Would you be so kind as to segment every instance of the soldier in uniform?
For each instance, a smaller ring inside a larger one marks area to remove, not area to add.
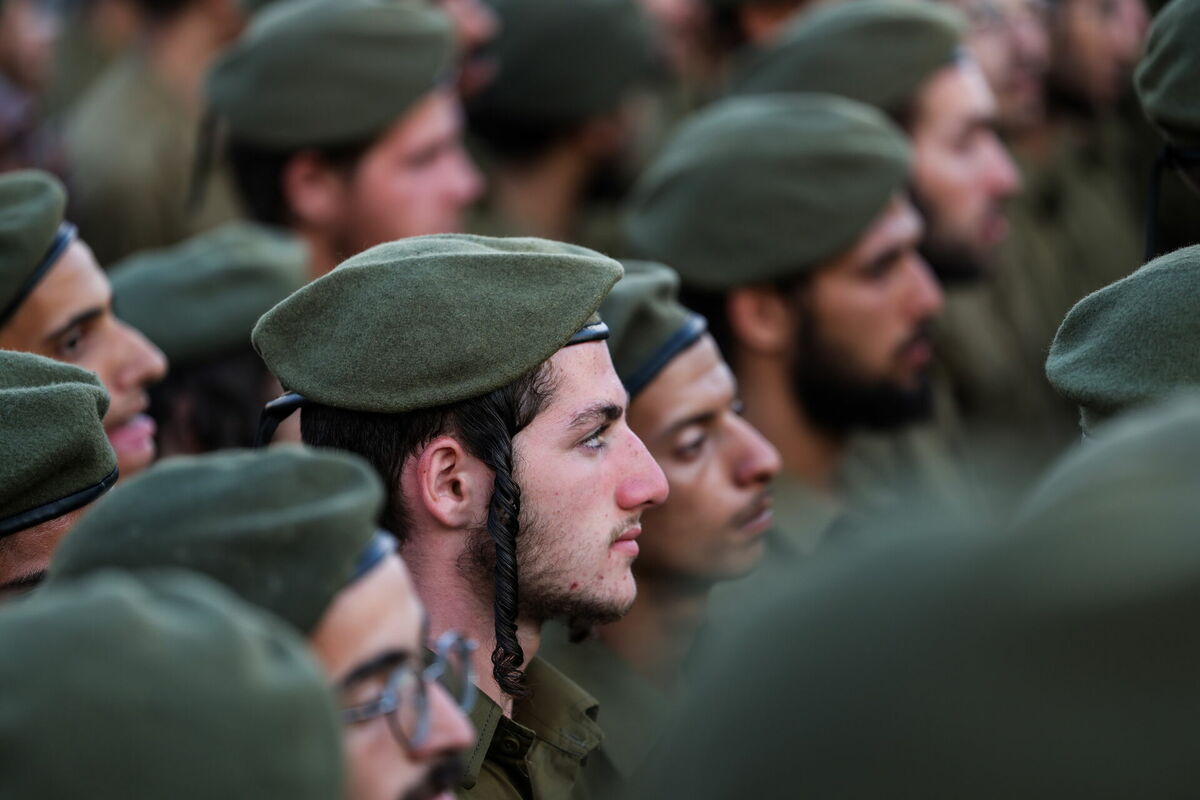
[[[112,401],[103,420],[123,477],[129,477],[146,467],[155,457],[154,423],[146,414],[147,388],[165,375],[166,363],[162,353],[135,330],[113,315],[110,283],[86,244],[77,238],[74,226],[62,220],[66,196],[60,183],[45,173],[26,171],[0,176],[0,349],[28,351],[95,371]]]
[[[95,573],[117,569],[143,574],[167,568],[187,569],[215,579],[254,606],[273,613],[307,638],[341,703],[348,771],[348,800],[392,800],[399,797],[431,797],[451,789],[461,771],[460,754],[473,742],[472,729],[455,702],[469,703],[474,691],[465,671],[467,647],[460,639],[446,637],[428,667],[423,648],[424,614],[404,564],[395,553],[393,538],[375,526],[384,493],[370,466],[346,454],[283,447],[166,460],[114,492],[73,533],[53,559],[49,590]],[[454,698],[430,677],[439,672],[455,693]]]
[[[309,246],[313,278],[329,271],[343,259],[375,244],[409,236],[462,230],[464,210],[479,197],[483,183],[461,144],[461,110],[454,84],[454,52],[450,22],[440,12],[417,4],[330,0],[305,0],[269,7],[256,18],[240,41],[215,64],[208,77],[207,95],[212,111],[227,128],[227,155],[246,213],[258,223],[289,229]]]
[[[781,465],[778,452],[740,416],[737,386],[702,318],[677,303],[678,277],[665,266],[644,262],[625,262],[626,273],[603,304],[600,311],[610,328],[609,347],[619,376],[630,394],[629,423],[664,470],[671,490],[668,502],[645,513],[634,572],[638,588],[637,599],[625,617],[587,632],[551,626],[543,644],[544,656],[599,701],[604,741],[590,757],[584,776],[593,797],[614,797],[645,764],[674,707],[684,699],[684,662],[707,615],[708,595],[716,583],[745,576],[764,557],[767,532],[773,520],[769,484]]]
[[[587,792],[580,779],[584,761],[600,742],[595,700],[538,656],[542,624],[552,617],[604,622],[627,612],[636,591],[630,564],[637,555],[642,513],[666,499],[667,485],[662,472],[626,422],[627,397],[604,343],[608,330],[595,312],[623,271],[619,263],[584,248],[542,240],[445,235],[404,239],[367,250],[283,301],[260,319],[251,340],[288,393],[267,408],[268,422],[300,408],[303,441],[311,445],[349,450],[367,458],[383,478],[389,494],[383,523],[396,534],[431,622],[431,637],[455,628],[481,643],[474,660],[480,693],[472,718],[479,735],[468,761],[461,797],[579,797]]]

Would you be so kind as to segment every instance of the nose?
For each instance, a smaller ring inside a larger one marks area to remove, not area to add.
[[[942,310],[944,303],[944,296],[940,284],[926,261],[919,256],[913,256],[910,266],[912,272],[909,308],[913,318],[919,321],[927,320],[938,315]]]
[[[472,204],[481,197],[485,188],[485,179],[465,149],[460,146],[453,161],[452,174],[447,184],[458,207],[462,208]]]
[[[740,451],[734,466],[734,477],[737,484],[746,487],[768,484],[781,470],[781,457],[779,451],[752,425],[741,416],[734,416],[732,433],[740,445]]]
[[[411,749],[411,756],[417,761],[434,761],[452,753],[460,753],[474,744],[476,733],[470,721],[441,685],[435,682],[428,686],[430,709],[430,732],[421,746]]]
[[[1004,199],[1012,196],[1019,190],[1021,183],[1020,173],[1004,145],[996,134],[992,133],[988,135],[990,184],[996,197],[1000,199]]]
[[[463,43],[468,51],[479,48],[491,41],[496,35],[498,28],[498,18],[495,12],[480,0],[462,0],[459,4],[458,21]]]
[[[123,347],[122,361],[117,374],[117,388],[124,390],[142,389],[159,381],[166,375],[168,366],[166,358],[162,351],[148,340],[137,330],[122,322],[117,322],[120,327]]]
[[[631,430],[627,429],[627,452],[626,469],[622,470],[623,478],[619,486],[617,500],[620,508],[631,511],[640,511],[666,501],[668,494],[668,485],[665,475],[644,444]]]

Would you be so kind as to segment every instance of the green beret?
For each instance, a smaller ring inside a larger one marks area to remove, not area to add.
[[[110,271],[117,313],[161,349],[174,367],[218,358],[250,346],[250,331],[260,316],[306,282],[308,251],[301,241],[271,228],[236,221],[174,247],[139,254],[122,261]]]
[[[452,28],[446,16],[422,4],[369,0],[300,0],[274,4],[256,16],[247,32],[210,70],[206,88],[211,107],[226,123],[233,138],[263,147],[284,149],[353,143],[370,139],[384,131],[417,102],[452,76],[453,58]]]
[[[189,800],[281,798],[323,800],[340,796],[343,778],[341,730],[324,677],[297,635],[269,616],[246,606],[213,582],[196,575],[167,571],[135,577],[112,572],[70,585],[41,590],[0,614],[0,682],[6,688],[0,700],[0,797],[46,800],[157,798]]]
[[[681,274],[685,285],[717,291],[739,286],[799,277],[849,249],[907,183],[910,151],[902,133],[877,110],[842,98],[824,95],[776,95],[731,99],[720,102],[687,121],[641,178],[630,200],[625,232],[637,255],[669,264]]]
[[[372,542],[383,500],[383,489],[374,471],[358,457],[334,451],[314,451],[295,446],[281,446],[259,451],[225,451],[203,456],[166,459],[115,491],[84,518],[54,555],[49,576],[51,584],[108,568],[136,570],[175,566],[203,573],[224,584],[252,604],[270,610],[307,634],[313,630],[334,596],[351,581],[358,560]]]
[[[571,123],[617,110],[627,91],[651,77],[655,44],[650,23],[634,0],[494,0],[492,4],[500,21],[500,30],[490,48],[500,67],[492,82],[469,100],[470,114],[551,125]]]
[[[4,325],[74,238],[74,227],[62,223],[67,194],[58,179],[45,172],[28,170],[8,173],[0,177],[0,328]]]
[[[678,302],[679,280],[677,273],[665,266],[651,262],[623,261],[625,273],[601,306],[600,312],[610,331],[608,345],[616,371],[629,394],[635,397],[677,355],[695,342],[706,332],[707,324],[703,317],[687,309]]]
[[[938,70],[954,62],[965,28],[961,14],[941,3],[905,0],[857,0],[814,9],[793,23],[778,42],[750,57],[733,81],[733,94],[753,94],[783,92],[818,92],[841,95],[895,114],[914,100],[924,82]]]
[[[1200,3],[1195,0],[1171,0],[1155,18],[1149,32],[1145,54],[1137,69],[1135,77],[1136,89],[1146,115],[1171,145],[1186,148],[1200,148],[1200,95],[1196,92],[1200,81]]]
[[[415,237],[376,246],[352,258],[283,301],[260,319],[252,334],[254,346],[285,388],[321,404],[354,411],[396,413],[432,408],[483,395],[512,382],[548,359],[594,319],[598,307],[623,271],[620,263],[583,247],[531,238],[496,238],[457,234]]]
[[[1129,408],[1166,395],[1179,388],[1200,384],[1200,246],[1191,246],[1157,258],[1126,277],[1081,299],[1068,313],[1055,336],[1046,363],[1046,376],[1059,394],[1081,406],[1081,426],[1087,432],[1111,416]]]
[[[108,490],[118,477],[116,456],[106,436],[102,420],[109,407],[109,397],[95,374],[74,366],[27,353],[0,350],[0,538],[32,527],[87,505]]]

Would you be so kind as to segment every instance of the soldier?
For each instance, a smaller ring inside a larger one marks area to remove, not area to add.
[[[30,354],[0,351],[0,597],[33,588],[42,580],[56,546],[78,520],[85,507],[107,491],[117,480],[117,459],[105,435],[102,419],[108,407],[108,397],[98,379],[85,370]]]
[[[31,171],[0,176],[0,349],[26,351],[80,366],[97,374],[111,399],[103,424],[116,454],[122,477],[130,477],[150,464],[155,454],[153,421],[146,415],[147,387],[161,379],[167,370],[163,354],[136,331],[114,316],[109,282],[86,244],[77,238],[75,228],[62,220],[66,194],[60,184],[47,174]]]
[[[579,797],[581,763],[600,741],[594,699],[537,656],[542,624],[550,618],[608,621],[628,611],[636,591],[630,565],[637,553],[641,513],[665,500],[667,486],[661,471],[626,422],[627,397],[604,344],[608,331],[595,312],[623,271],[618,263],[581,247],[540,240],[444,235],[408,239],[373,247],[304,288],[264,315],[252,333],[255,347],[289,394],[267,407],[269,420],[300,406],[302,437],[310,445],[346,449],[366,457],[383,478],[389,494],[383,524],[396,533],[431,621],[431,637],[455,628],[481,643],[474,660],[480,695],[472,716],[479,735],[468,762],[463,797]]]
[[[609,347],[619,376],[630,394],[629,425],[643,440],[667,476],[671,494],[666,503],[645,513],[639,555],[633,566],[639,594],[629,612],[619,620],[599,627],[585,641],[569,642],[564,628],[550,628],[543,649],[545,657],[599,700],[604,741],[590,759],[584,775],[593,797],[613,797],[646,761],[674,707],[683,699],[682,669],[698,630],[705,622],[709,592],[717,583],[746,575],[764,557],[766,534],[773,521],[769,482],[779,469],[779,453],[740,416],[737,386],[702,318],[677,303],[678,275],[662,265],[626,261],[626,273],[600,309],[610,328]]]
[[[424,615],[403,562],[396,556],[392,537],[376,528],[375,520],[382,505],[382,487],[368,466],[348,455],[282,447],[260,452],[244,451],[166,460],[112,494],[74,533],[53,561],[50,589],[92,573],[115,569],[141,572],[179,567],[212,577],[255,606],[274,613],[304,635],[335,688],[342,707],[350,800],[393,800],[400,797],[428,797],[450,790],[461,771],[459,756],[473,740],[472,730],[455,702],[469,704],[474,692],[466,672],[468,646],[452,635],[444,638],[429,665],[423,653]],[[441,673],[454,697],[431,679]]]
[[[489,170],[490,196],[473,230],[487,234],[526,235],[574,242],[611,254],[618,247],[616,206],[632,182],[639,146],[649,130],[651,69],[661,60],[647,19],[633,0],[578,0],[569,4],[551,0],[506,0],[496,5],[503,26],[493,48],[499,69],[497,77],[467,103],[469,129],[482,145]]]
[[[0,675],[6,690],[0,704],[0,793],[7,797],[65,800],[85,795],[103,800],[158,797],[184,800],[286,797],[298,800],[333,800],[342,796],[343,764],[334,709],[322,675],[294,634],[276,620],[241,603],[210,581],[177,570],[134,578],[114,573],[40,592],[0,613],[0,633],[6,644],[0,659]]]
[[[253,445],[258,413],[264,402],[280,394],[279,387],[250,345],[250,332],[258,317],[307,281],[308,252],[301,242],[277,230],[241,222],[227,225],[166,250],[143,253],[117,263],[111,271],[115,307],[122,318],[142,332],[166,354],[173,368],[165,381],[151,388],[149,413],[156,423],[158,451],[162,457]],[[298,441],[298,429],[289,434]]]
[[[483,183],[461,145],[461,110],[454,86],[452,34],[448,21],[437,11],[415,4],[330,0],[303,0],[272,7],[257,16],[244,37],[219,60],[208,76],[207,95],[212,110],[228,128],[228,158],[246,211],[256,222],[289,229],[309,245],[313,278],[329,271],[343,259],[373,245],[407,236],[462,230],[462,212],[479,196]]]

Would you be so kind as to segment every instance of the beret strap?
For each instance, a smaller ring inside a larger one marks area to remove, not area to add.
[[[697,341],[707,331],[707,321],[703,316],[693,313],[688,316],[683,326],[652,355],[650,359],[635,371],[626,381],[626,388],[631,397],[635,396],[678,354]]]
[[[354,569],[345,585],[350,585],[358,581],[371,571],[388,556],[396,551],[396,541],[394,536],[382,529],[377,529],[371,540],[364,549],[355,564]]]
[[[268,402],[261,413],[259,423],[254,442],[254,448],[261,448],[270,443],[279,425],[288,417],[308,401],[304,396],[295,392],[289,392]]]
[[[119,469],[115,467],[112,471],[97,483],[59,499],[51,501],[35,508],[4,518],[0,520],[0,539],[51,520],[87,505],[110,489],[119,477]]]
[[[0,325],[4,325],[16,311],[62,254],[72,241],[76,238],[77,230],[73,224],[63,221],[59,226],[48,250],[12,300],[0,313]]]
[[[603,341],[609,339],[609,329],[606,323],[602,321],[598,321],[587,325],[582,328],[573,335],[564,346],[569,346],[577,344],[599,341]]]

